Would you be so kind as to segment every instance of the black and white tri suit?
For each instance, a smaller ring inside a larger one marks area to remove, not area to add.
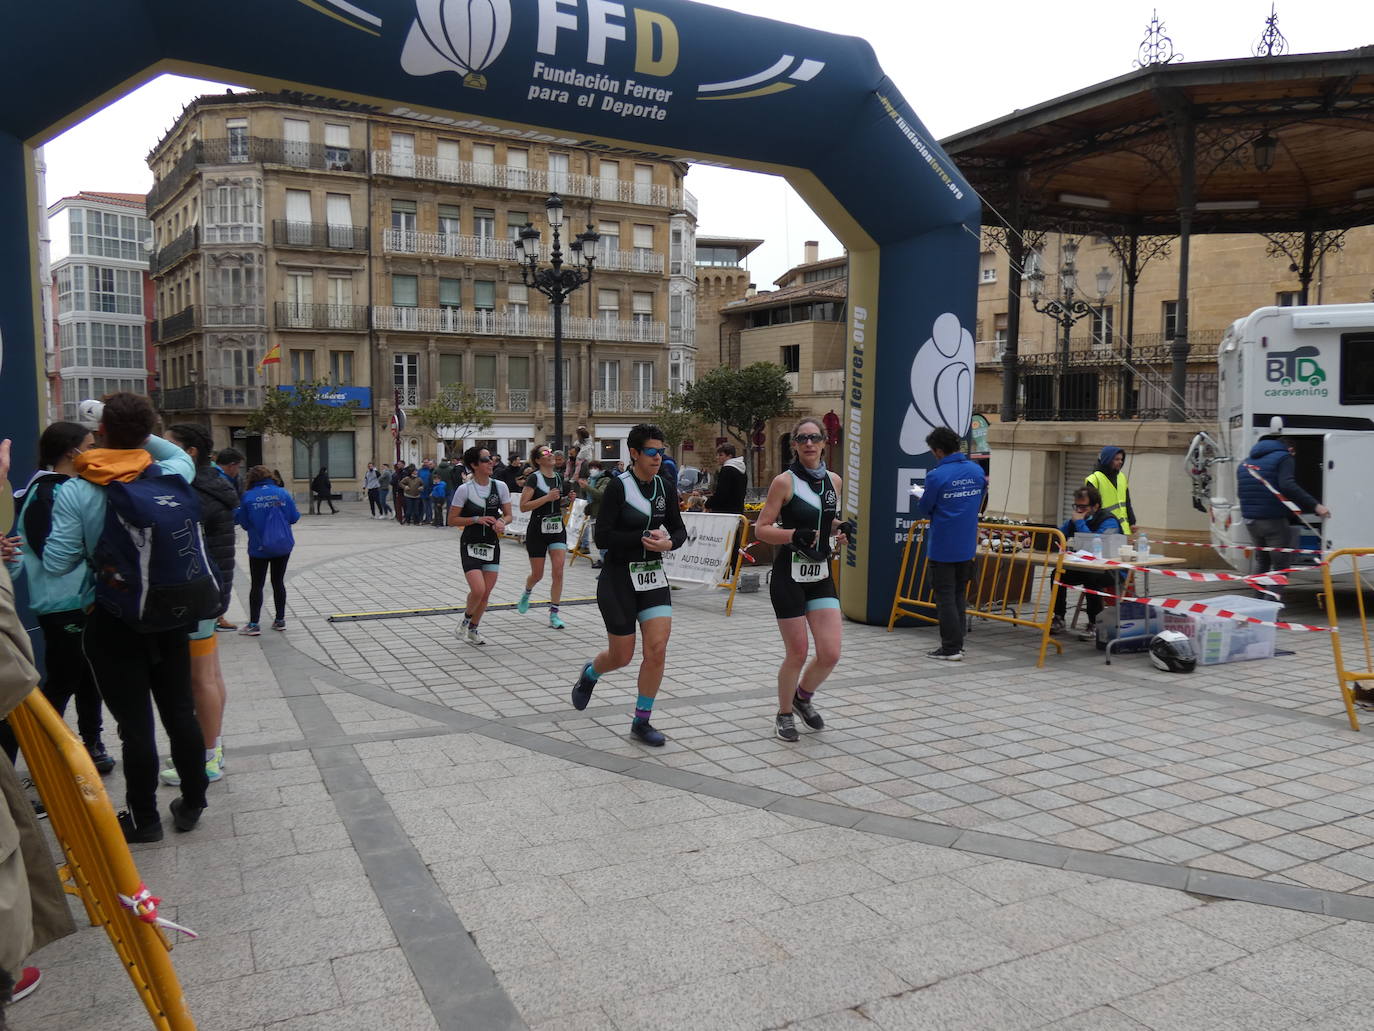
[[[547,478],[537,470],[526,479],[525,488],[532,489],[532,500],[536,500],[556,489],[560,492],[560,500],[529,511],[530,519],[526,533],[525,545],[529,558],[544,558],[549,550],[567,549],[566,529],[561,512],[561,496],[564,492],[564,482],[560,473]]]
[[[820,481],[808,475],[806,468],[795,461],[787,468],[792,480],[792,496],[780,510],[779,525],[786,529],[808,528],[817,531],[815,546],[804,549],[790,543],[777,547],[770,579],[770,597],[777,619],[794,618],[819,609],[840,607],[830,567],[830,530],[837,516],[838,496],[832,476],[827,472]]]
[[[460,515],[467,518],[491,517],[502,518],[504,506],[510,504],[510,491],[504,482],[490,479],[485,487],[478,485],[474,478],[457,487],[449,505],[460,510]],[[460,538],[461,560],[464,573],[476,570],[497,573],[500,569],[500,537],[493,528],[483,524],[474,523],[464,527]]]
[[[612,476],[605,490],[595,526],[595,545],[606,553],[597,591],[598,606],[610,636],[634,635],[637,623],[672,615],[671,595],[660,553],[643,548],[644,532],[662,527],[670,534],[673,550],[682,546],[687,538],[676,487],[671,478],[655,475],[650,482],[641,482],[629,471]]]

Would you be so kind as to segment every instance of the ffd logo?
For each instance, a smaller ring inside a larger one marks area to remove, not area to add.
[[[462,74],[464,86],[485,90],[488,80],[480,73],[499,57],[508,40],[512,18],[509,0],[416,0],[416,19],[407,37],[401,57],[401,68],[411,75],[422,76],[449,71]]]

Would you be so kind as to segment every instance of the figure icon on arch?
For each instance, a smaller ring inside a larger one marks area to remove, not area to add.
[[[956,314],[945,312],[934,321],[930,337],[918,348],[910,373],[912,400],[905,417],[899,438],[900,448],[911,456],[927,452],[926,437],[935,427],[946,426],[963,438],[970,427],[974,379],[975,350],[973,336],[962,326]]]
[[[512,18],[509,0],[416,0],[417,16],[406,40],[401,59],[402,68],[411,75],[420,76],[452,71],[463,75],[463,85],[484,90],[488,82],[481,72],[499,56],[508,39]]]

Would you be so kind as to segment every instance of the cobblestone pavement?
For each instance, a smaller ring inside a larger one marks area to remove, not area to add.
[[[729,619],[720,593],[678,592],[667,679],[654,718],[671,742],[652,752],[626,739],[633,677],[610,673],[582,714],[566,702],[575,669],[605,641],[595,606],[565,605],[566,631],[548,629],[542,608],[513,612],[528,563],[510,544],[482,649],[457,642],[454,614],[330,623],[336,613],[462,605],[454,532],[370,521],[347,505],[337,517],[305,517],[291,568],[288,632],[255,639],[219,635],[230,695],[226,740],[229,770],[197,832],[134,849],[142,874],[176,919],[205,935],[172,954],[202,1029],[766,1029],[1038,1028],[1073,1029],[1366,1028],[1362,989],[1374,968],[1374,747],[1346,726],[1324,634],[1280,634],[1286,656],[1168,676],[1133,654],[1112,663],[1072,638],[1037,671],[1029,632],[977,623],[962,665],[924,661],[931,632],[846,625],[842,663],[817,700],[828,727],[789,747],[771,737],[773,678],[782,651],[765,593],[739,596]],[[118,1031],[148,1024],[102,933],[88,929],[40,953],[45,986],[10,1012],[13,1028]],[[590,597],[594,573],[581,561],[569,572],[568,597]],[[1293,617],[1320,623],[1308,592],[1294,592]],[[1155,594],[1183,590],[1157,576]]]

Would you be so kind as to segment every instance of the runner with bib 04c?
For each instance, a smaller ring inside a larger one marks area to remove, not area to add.
[[[842,483],[838,476],[828,471],[823,460],[824,433],[818,421],[805,417],[794,428],[791,436],[794,458],[788,469],[773,480],[756,526],[756,538],[777,548],[770,580],[770,596],[786,651],[777,678],[779,707],[775,720],[775,736],[788,743],[799,740],[794,714],[799,714],[810,729],[820,731],[825,723],[812,704],[813,695],[839,661],[843,620],[830,567],[832,533],[843,545],[856,532],[853,522],[839,520],[837,511]],[[815,657],[808,663],[808,627],[815,644]]]
[[[460,540],[462,568],[470,589],[458,637],[473,645],[486,644],[478,630],[478,624],[486,609],[500,572],[500,537],[512,518],[510,492],[505,484],[492,478],[493,459],[487,448],[471,447],[464,454],[464,462],[472,471],[472,477],[455,490],[449,510],[449,524],[464,528]]]
[[[612,478],[605,491],[595,528],[595,544],[606,552],[605,565],[598,582],[597,601],[608,635],[607,647],[585,665],[572,692],[572,705],[580,711],[587,707],[599,677],[629,664],[634,654],[636,626],[643,639],[643,655],[638,676],[638,695],[630,734],[647,745],[662,746],[667,738],[650,724],[653,704],[662,681],[672,617],[671,594],[661,555],[682,546],[686,539],[675,482],[658,474],[666,451],[661,428],[641,423],[631,429],[627,442],[631,457],[630,470]]]

